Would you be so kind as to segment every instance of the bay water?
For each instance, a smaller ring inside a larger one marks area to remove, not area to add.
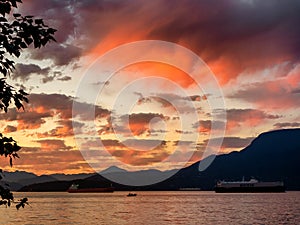
[[[16,199],[28,196],[30,204],[23,209],[16,210],[14,206],[10,208],[0,207],[0,224],[6,225],[13,224],[78,224],[126,224],[130,225],[139,224],[211,224],[300,224],[300,192],[272,193],[220,193],[196,191],[177,191],[172,192],[134,192],[138,195],[134,197],[127,197],[128,192],[98,193],[76,193],[74,194],[58,192],[14,193]]]

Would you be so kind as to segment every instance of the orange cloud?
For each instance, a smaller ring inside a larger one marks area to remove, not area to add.
[[[135,1],[124,5],[118,1],[112,4],[93,1],[85,6],[84,10],[79,7],[82,17],[93,16],[94,20],[93,24],[87,28],[92,40],[89,44],[87,54],[98,56],[119,45],[140,40],[162,40],[180,44],[190,49],[200,56],[211,68],[216,75],[220,83],[224,84],[235,78],[243,71],[251,72],[286,61],[296,62],[299,55],[299,44],[297,40],[299,35],[299,29],[295,29],[294,23],[299,17],[288,3],[276,2],[270,12],[268,4],[261,2],[254,2],[249,9],[246,2],[239,2],[213,1],[209,3],[201,1],[172,1],[172,12],[169,11],[170,3],[160,0],[145,4]],[[97,5],[99,10],[105,8],[110,10],[104,15],[96,13]],[[269,10],[267,15],[264,10]],[[258,15],[253,18],[253,14]],[[104,29],[99,31],[99,27]]]
[[[234,93],[229,96],[231,98],[239,99],[244,101],[252,103],[258,107],[258,108],[272,110],[280,110],[292,108],[297,108],[300,104],[299,92],[295,91],[299,86],[300,81],[299,70],[297,72],[293,72],[292,74],[287,76],[280,79],[262,82],[258,82],[253,84],[248,85]]]
[[[144,62],[143,63],[139,63],[131,65],[128,69],[131,70],[136,71],[138,72],[137,76],[142,77],[148,77],[155,76],[164,78],[180,85],[185,88],[187,88],[191,86],[196,84],[192,77],[181,70],[180,69],[173,66],[162,63]],[[162,82],[162,88],[166,87]]]
[[[129,115],[129,128],[133,134],[138,136],[142,134],[146,133],[150,134],[150,122],[154,120],[153,119],[157,118],[164,119],[162,120],[167,119],[161,114],[148,113],[150,114],[143,113],[139,113],[141,114],[133,114]]]
[[[271,9],[269,3],[262,1],[251,2],[251,7],[248,1],[221,1],[213,0],[209,1],[177,0],[170,1],[156,0],[145,3],[143,1],[133,0],[125,4],[121,1],[100,1],[96,0],[84,1],[79,1],[75,4],[63,1],[59,2],[49,0],[45,3],[35,0],[31,0],[21,5],[21,12],[32,15],[39,15],[52,23],[56,29],[65,31],[56,33],[58,41],[68,47],[55,48],[55,44],[39,54],[32,54],[37,58],[51,58],[59,65],[66,65],[81,55],[96,57],[117,46],[134,41],[145,40],[162,40],[180,44],[190,49],[203,58],[213,70],[221,83],[225,83],[235,78],[242,72],[246,70],[251,72],[286,61],[297,62],[299,58],[299,28],[295,25],[300,19],[298,12],[299,5],[284,1],[277,1],[273,3]],[[66,52],[64,54],[56,54],[57,50]],[[70,46],[69,40],[75,39],[74,43]],[[79,45],[82,51],[75,48]]]
[[[66,146],[64,140],[58,139],[44,139],[35,141],[41,145],[41,151],[52,151],[50,152],[65,150],[69,150],[73,148],[69,146]]]
[[[4,130],[4,133],[9,133],[17,131],[17,127],[9,125],[7,125]]]
[[[162,162],[168,157],[173,154],[176,148],[178,147],[179,143],[174,142],[172,141],[168,142],[168,141],[157,140],[137,139],[128,139],[122,142],[115,140],[109,139],[100,140],[105,147],[105,150],[110,153],[112,157],[113,157],[122,163],[133,166],[152,166],[158,163]],[[92,142],[87,143],[87,148],[91,148],[93,144]],[[182,142],[180,142],[180,145],[182,145]]]
[[[40,138],[55,137],[60,137],[60,138],[72,136],[74,135],[73,128],[73,123],[76,127],[78,133],[80,131],[77,129],[81,129],[84,125],[83,123],[73,121],[73,122],[70,120],[60,120],[56,122],[59,124],[56,128],[55,128],[43,133],[39,133],[36,135]]]
[[[207,135],[210,134],[212,125],[213,122],[214,124],[214,129],[221,130],[223,130],[223,125],[224,127],[225,122],[219,121],[203,120],[201,120],[193,124],[193,128],[196,130],[200,133],[207,134]]]
[[[275,120],[280,118],[282,116],[277,115],[269,114],[263,111],[255,109],[229,109],[231,110],[227,110],[227,130],[236,129],[241,126],[246,127],[251,127],[256,126],[260,124],[265,120]]]
[[[19,130],[32,129],[36,129],[46,122],[45,119],[50,117],[54,115],[51,112],[47,111],[43,111],[37,112],[30,108],[28,110],[26,107],[26,111],[18,111],[15,109],[11,109],[5,114],[0,114],[0,119],[6,120],[9,121],[16,121],[18,122],[17,129]]]
[[[91,61],[112,48],[132,41],[147,40],[162,40],[179,44],[190,49],[202,58],[210,67],[222,85],[227,84],[231,87],[231,82],[245,72],[243,82],[255,72],[274,67],[282,63],[288,63],[293,68],[282,72],[280,76],[276,74],[276,80],[269,81],[275,76],[270,72],[261,76],[264,80],[268,76],[267,82],[260,81],[244,87],[229,96],[238,102],[242,101],[252,104],[246,109],[229,109],[227,129],[230,130],[259,125],[268,120],[275,120],[279,118],[276,110],[297,110],[300,104],[299,91],[299,67],[300,45],[299,38],[300,30],[296,24],[300,19],[299,4],[292,4],[288,1],[274,1],[271,8],[268,1],[209,1],[177,0],[171,1],[155,0],[146,2],[133,0],[128,2],[120,1],[101,1],[97,0],[79,1],[71,6],[69,1],[48,1],[31,0],[23,4],[21,9],[25,14],[40,15],[51,22],[61,32],[57,32],[57,39],[60,45],[51,45],[43,51],[38,53],[30,50],[33,58],[41,60],[46,58],[52,60],[54,64],[59,66],[68,65],[84,55],[90,57]],[[18,120],[17,129],[35,129],[45,123],[46,118],[57,116],[59,120],[57,126],[44,133],[39,137],[66,137],[72,134],[70,119],[72,115],[72,97],[56,94],[32,94],[30,98],[30,104],[27,108],[32,115],[24,113],[20,117],[15,113],[10,113],[0,119],[12,121]],[[187,74],[177,68],[160,63],[145,62],[123,68],[120,72],[133,72],[128,74],[134,78],[157,76],[176,83],[187,89],[195,84],[194,80]],[[79,156],[74,158],[70,154],[69,147],[60,142],[48,139],[40,143],[42,148],[41,161],[36,161],[38,170],[44,166],[51,171],[55,170],[46,164],[58,161],[57,169],[69,169],[74,171],[81,167],[89,169],[79,162],[73,164],[63,157],[60,162],[59,157],[62,151],[73,160],[81,160]],[[109,146],[113,155],[134,165],[153,163],[164,158],[167,151],[163,146],[155,151],[145,154],[115,143]],[[127,128],[135,135],[145,134],[152,132],[147,119],[139,120],[135,118],[130,120],[128,125],[120,124],[120,130]],[[207,120],[193,127],[201,132],[209,133],[211,126],[211,122]],[[104,119],[109,117],[110,112],[100,107],[96,107],[96,117]],[[109,120],[101,129],[100,134],[113,132]],[[158,98],[150,98],[162,107],[172,107],[169,103]],[[297,126],[292,120],[290,123],[275,123],[276,127]],[[129,54],[143,54],[143,52],[125,52],[119,57],[125,57]],[[63,149],[56,154],[45,154],[52,149]],[[162,89],[170,88],[163,81],[157,84]],[[87,119],[83,109],[79,114],[82,120]],[[13,131],[14,127],[7,127],[7,131]],[[196,154],[193,159],[199,159],[200,155]],[[182,61],[187,60],[183,57],[177,57]],[[25,167],[31,163],[21,164]],[[234,139],[238,144],[241,140]],[[192,68],[192,62],[187,62]],[[87,105],[84,109],[91,109]],[[140,99],[142,103],[146,99]]]
[[[24,147],[19,154],[20,158],[15,160],[14,165],[11,169],[8,159],[0,157],[0,167],[6,171],[12,171],[19,170],[23,171],[32,172],[38,175],[46,174],[61,173],[72,174],[81,173],[82,171],[89,172],[95,172],[84,160],[80,152],[76,150],[46,151],[42,151],[38,148],[32,148]],[[46,146],[50,148],[50,145]]]

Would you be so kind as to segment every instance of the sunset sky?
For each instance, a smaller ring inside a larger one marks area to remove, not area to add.
[[[183,167],[201,159],[207,150],[209,139],[213,148],[218,146],[219,140],[223,141],[220,149],[213,149],[220,154],[243,149],[259,134],[270,130],[300,127],[300,0],[210,0],[172,0],[132,1],[115,0],[24,0],[18,10],[23,14],[43,18],[46,24],[58,30],[55,35],[57,42],[53,42],[44,48],[26,50],[17,62],[16,70],[8,80],[29,92],[29,103],[22,112],[12,108],[6,114],[1,112],[1,132],[16,139],[22,148],[13,168],[9,168],[7,159],[1,159],[1,168],[8,170],[23,170],[39,174],[64,173],[78,173],[99,171],[113,165],[130,170],[138,170],[152,168],[163,170]],[[207,65],[209,76],[213,78],[223,95],[227,121],[226,125],[218,113],[223,109],[210,103],[223,96],[215,96],[209,89],[212,80],[206,80],[206,75],[200,73],[198,81],[177,65],[172,65],[159,61],[131,63],[117,70],[106,80],[108,68],[96,68],[99,58],[109,51],[117,48],[118,56],[105,62],[108,67],[120,61],[130,61],[133,56],[153,54],[170,59],[164,47],[140,49],[136,47],[130,50],[123,51],[122,45],[146,40],[154,40],[174,44],[174,58],[178,59],[178,63],[186,68],[194,69],[196,63],[176,49],[181,46],[199,56],[203,61],[203,66]],[[220,130],[217,136],[211,136],[212,120],[216,130]],[[226,126],[224,137],[222,135],[222,126]],[[80,107],[74,111],[73,103]],[[90,112],[94,113],[92,119],[88,116]],[[89,158],[88,162],[81,155]]]

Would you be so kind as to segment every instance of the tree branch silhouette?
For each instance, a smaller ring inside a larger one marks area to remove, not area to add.
[[[11,59],[20,57],[23,49],[33,46],[33,48],[41,48],[51,41],[56,41],[54,37],[56,30],[44,24],[43,19],[38,19],[30,15],[23,16],[18,13],[11,15],[13,9],[17,8],[17,4],[23,2],[20,0],[0,0],[0,74],[3,76],[0,79],[0,111],[8,112],[10,105],[14,105],[19,110],[24,108],[23,103],[28,102],[27,93],[21,89],[17,90],[17,88],[7,83],[6,77],[15,71],[15,62]],[[0,133],[0,156],[8,158],[10,166],[13,166],[13,159],[19,158],[18,152],[21,148],[12,137],[6,137]],[[0,205],[10,206],[12,203],[16,203],[16,208],[24,207],[28,203],[28,199],[26,197],[15,202],[13,194],[8,187],[0,184]],[[0,181],[3,177],[3,172],[0,168]]]

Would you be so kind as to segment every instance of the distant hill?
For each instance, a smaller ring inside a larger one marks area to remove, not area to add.
[[[94,174],[75,174],[71,175],[61,174],[43,175],[39,176],[33,173],[22,171],[8,172],[4,171],[6,172],[3,172],[3,178],[0,182],[0,184],[4,185],[8,185],[10,188],[10,190],[14,191],[18,190],[23,187],[26,186],[33,184],[37,184],[46,182],[65,181],[71,181],[75,180],[82,179],[92,176]]]
[[[27,179],[21,179],[17,181],[19,183],[23,185],[27,185],[35,183],[40,183],[44,182],[57,181],[57,179],[56,179],[50,175],[40,175],[42,176],[37,176],[33,178]]]
[[[143,183],[145,184],[155,182],[160,179],[160,180],[164,180],[166,176],[167,177],[170,177],[177,172],[177,170],[163,171],[152,169],[148,169],[150,170],[133,171],[133,172],[126,171],[106,173],[105,174],[101,173],[100,174],[111,181],[116,185],[115,181],[116,182],[120,182],[120,183],[129,185],[134,186],[140,186],[142,182]],[[99,178],[99,174],[97,174],[93,176],[88,178],[87,179],[91,180],[97,178],[97,175]]]
[[[23,171],[17,171],[13,172],[3,172],[3,178],[1,181],[2,184],[7,184],[8,186],[9,184],[10,190],[14,191],[19,189],[24,186],[27,185],[35,183],[39,183],[51,181],[56,181],[56,179],[49,175],[44,175],[38,176],[32,173],[27,172]]]
[[[101,171],[100,174],[104,174],[115,173],[120,173],[127,172],[127,171],[116,166],[112,166],[106,169]]]
[[[16,182],[23,179],[30,179],[35,178],[38,176],[32,173],[23,171],[18,171],[18,170],[14,172],[10,172],[4,171],[3,174],[3,179],[13,182]]]
[[[82,173],[80,174],[51,174],[51,178],[52,177],[56,179],[62,181],[68,181],[80,179],[84,179],[93,175],[95,174]]]
[[[36,184],[33,184],[25,186],[18,190],[18,191],[23,192],[64,192],[72,185],[73,181],[53,181],[51,182],[45,182]]]
[[[111,176],[112,178],[125,177],[129,179],[146,179],[150,176],[155,176],[161,173],[169,173],[173,171],[167,171],[163,172],[155,170],[149,170],[133,172],[129,172],[114,168],[109,174],[104,177],[98,174],[79,181],[84,187],[93,187],[96,185],[107,185],[110,183],[119,190],[177,190],[181,188],[200,188],[203,190],[212,190],[217,180],[240,180],[244,177],[249,180],[252,177],[265,181],[275,181],[279,180],[284,181],[288,190],[300,190],[300,129],[287,129],[285,130],[280,130],[267,132],[260,135],[247,147],[241,151],[217,156],[209,167],[204,172],[198,172],[199,162],[178,171],[175,175],[164,181],[153,185],[139,187],[122,185],[112,182],[105,178]],[[47,185],[57,185],[57,182],[51,182]],[[36,184],[35,188],[39,189],[40,184]],[[132,180],[133,185],[135,180]]]
[[[7,186],[11,189],[10,190],[14,191],[19,189],[25,185],[18,181],[21,179],[32,179],[38,177],[35,174],[22,171],[8,172],[4,171],[1,176],[2,176],[0,183],[3,186]]]

